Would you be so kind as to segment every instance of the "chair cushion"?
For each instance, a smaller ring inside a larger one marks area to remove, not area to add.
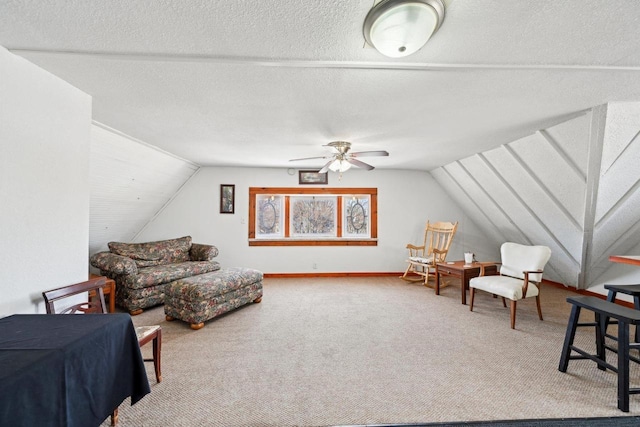
[[[433,264],[434,262],[433,256],[431,256],[427,258],[421,257],[409,257],[409,261],[423,264]]]
[[[135,328],[136,333],[138,340],[138,341],[142,341],[157,331],[160,327],[159,325],[153,325],[149,326],[140,326]]]
[[[522,288],[525,281],[507,276],[501,276],[495,275],[493,276],[484,276],[472,278],[469,283],[470,287],[507,298],[511,300],[519,300],[523,298]],[[539,292],[537,287],[534,283],[529,282],[526,298],[538,296]]]
[[[137,275],[133,276],[126,276],[124,286],[131,289],[140,289],[174,281],[174,280],[206,273],[220,269],[220,264],[215,261],[190,261],[180,263],[155,266],[139,269]]]
[[[206,301],[211,300],[216,297],[248,286],[255,283],[262,283],[263,279],[263,272],[254,269],[237,267],[231,267],[211,272],[192,276],[176,280],[169,284],[165,289],[166,296],[173,298],[179,298],[185,301]]]

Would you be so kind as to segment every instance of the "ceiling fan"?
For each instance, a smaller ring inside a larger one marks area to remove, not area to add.
[[[332,155],[306,158],[292,159],[289,161],[298,161],[316,159],[330,159],[319,171],[319,173],[325,173],[329,170],[342,173],[347,170],[352,166],[359,167],[368,170],[374,169],[374,167],[357,159],[358,157],[385,156],[389,156],[389,152],[382,150],[354,152],[349,152],[351,146],[351,142],[341,141],[333,141],[324,146],[330,147],[336,150]]]

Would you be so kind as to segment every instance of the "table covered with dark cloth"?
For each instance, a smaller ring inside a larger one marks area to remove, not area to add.
[[[83,427],[98,426],[130,395],[132,405],[151,392],[135,331],[129,314],[114,314],[58,315],[35,314],[31,315],[14,315],[0,319],[0,426],[74,426]]]

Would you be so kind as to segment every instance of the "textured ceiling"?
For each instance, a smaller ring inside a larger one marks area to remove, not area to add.
[[[77,0],[0,1],[0,45],[55,74],[93,96],[94,120],[201,165],[320,167],[323,161],[289,163],[287,159],[328,154],[322,145],[337,139],[352,141],[354,151],[387,149],[391,157],[366,159],[376,167],[427,170],[500,145],[562,121],[587,108],[610,101],[640,101],[640,4],[635,0],[453,0],[447,9],[444,24],[422,51],[403,59],[389,59],[364,45],[361,26],[373,0],[329,1],[273,0],[253,1],[173,0],[115,1]]]

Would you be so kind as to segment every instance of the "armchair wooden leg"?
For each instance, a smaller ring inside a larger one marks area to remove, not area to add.
[[[540,301],[539,295],[537,296],[536,297],[536,302],[538,314],[541,321],[543,320],[543,316],[542,315]]]
[[[475,288],[470,288],[470,311],[473,311],[474,300],[475,292]]]
[[[503,307],[507,308],[506,307],[506,300],[503,296],[502,299]]]
[[[116,426],[118,421],[118,408],[116,408],[111,415],[111,426]]]
[[[510,315],[511,325],[511,329],[515,329],[516,313],[516,307],[517,303],[515,300],[511,300],[510,303]],[[504,297],[503,300],[504,302]]]
[[[162,330],[158,328],[157,335],[153,340],[153,361],[156,378],[158,383],[162,381],[161,368],[161,356]]]

